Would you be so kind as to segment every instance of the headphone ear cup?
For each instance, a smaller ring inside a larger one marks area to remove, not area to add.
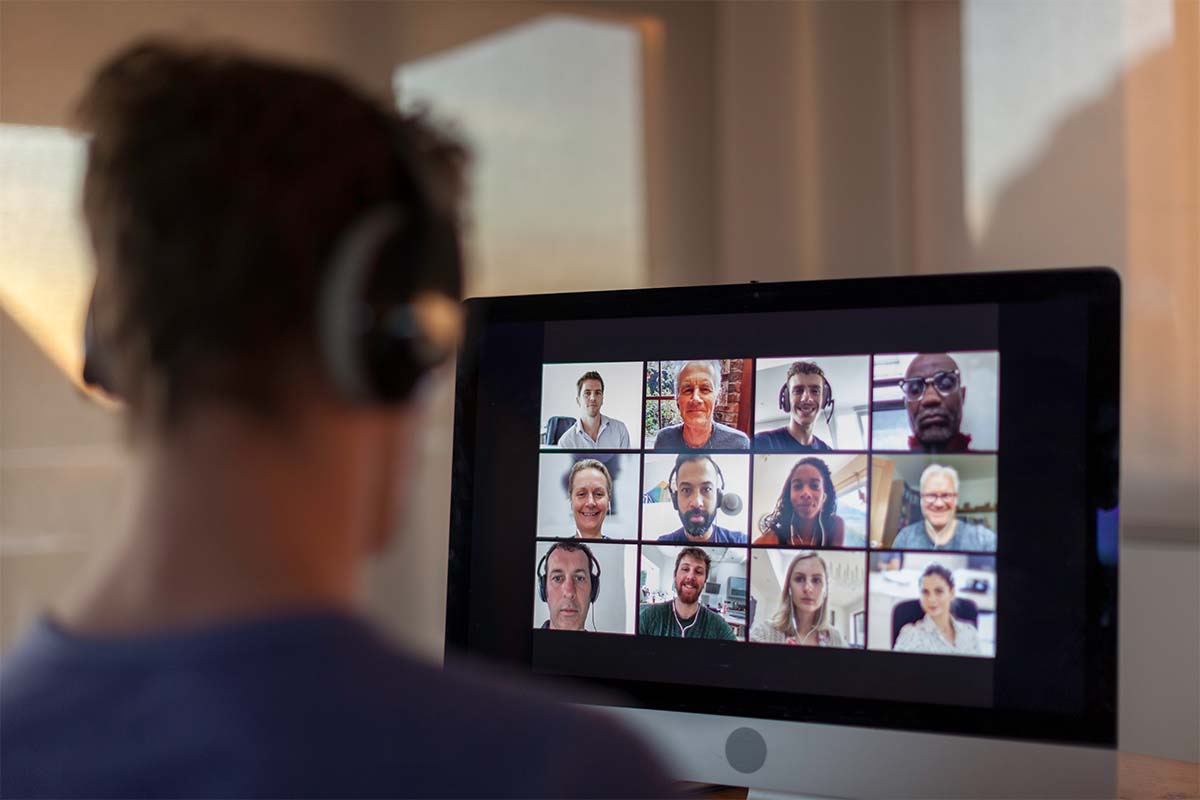
[[[827,379],[823,377],[823,389],[824,393],[822,407],[823,410],[832,406],[833,402],[832,388],[831,385]]]
[[[790,413],[791,407],[790,400],[788,396],[788,387],[786,382],[781,388],[779,394],[779,408],[786,413]]]
[[[547,587],[547,581],[548,575],[547,571],[549,554],[555,549],[556,545],[551,547],[539,562],[536,570],[538,591],[539,597],[542,602],[548,602]]]
[[[590,603],[595,603],[598,597],[600,589],[600,572],[594,572],[591,577],[591,586]]]

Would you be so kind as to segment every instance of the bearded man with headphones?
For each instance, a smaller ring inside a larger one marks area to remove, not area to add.
[[[714,524],[718,510],[726,506],[725,482],[722,471],[713,457],[707,454],[682,453],[677,456],[667,483],[672,504],[682,523],[680,528],[656,538],[661,543],[749,544],[745,533],[730,530]]]
[[[101,548],[89,572],[37,620],[0,665],[0,796],[475,796],[664,795],[670,786],[640,744],[610,721],[464,669],[434,669],[398,651],[357,612],[358,583],[367,558],[392,538],[421,420],[420,387],[431,370],[454,353],[459,329],[458,217],[465,150],[418,117],[398,114],[327,73],[217,49],[145,41],[108,60],[88,87],[80,110],[90,136],[83,205],[97,267],[85,373],[124,399],[134,463],[132,510]]]
[[[790,364],[785,381],[779,392],[779,408],[790,416],[786,426],[758,433],[754,438],[755,449],[761,451],[794,452],[810,452],[829,451],[833,448],[812,433],[820,412],[825,412],[827,425],[833,416],[834,402],[832,389],[822,369],[814,362],[798,361]]]

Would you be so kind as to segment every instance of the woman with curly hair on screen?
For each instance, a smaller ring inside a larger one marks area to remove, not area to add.
[[[752,543],[756,545],[786,545],[804,547],[841,547],[845,538],[845,521],[836,514],[837,503],[836,494],[830,470],[823,460],[817,457],[807,457],[798,461],[789,473],[774,509],[759,523],[762,534]]]

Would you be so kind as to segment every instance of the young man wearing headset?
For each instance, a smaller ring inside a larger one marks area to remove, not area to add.
[[[119,523],[88,575],[39,620],[0,670],[0,794],[7,796],[214,796],[653,795],[667,790],[661,771],[629,735],[606,720],[479,675],[428,668],[396,651],[355,613],[356,586],[365,559],[390,539],[421,413],[414,394],[424,376],[456,347],[460,282],[456,217],[465,151],[422,122],[371,102],[337,77],[228,52],[150,42],[134,46],[101,67],[80,107],[90,139],[83,206],[97,265],[92,344],[104,358],[91,373],[124,398],[139,487],[129,520]]]

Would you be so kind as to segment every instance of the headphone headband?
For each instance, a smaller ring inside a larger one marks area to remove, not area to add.
[[[668,478],[668,490],[675,510],[679,511],[678,498],[678,488],[676,484],[676,479],[680,468],[683,464],[704,459],[709,461],[715,469],[720,482],[717,492],[717,499],[716,508],[721,507],[726,486],[721,468],[710,454],[704,453],[682,453],[677,456],[675,464]]]

